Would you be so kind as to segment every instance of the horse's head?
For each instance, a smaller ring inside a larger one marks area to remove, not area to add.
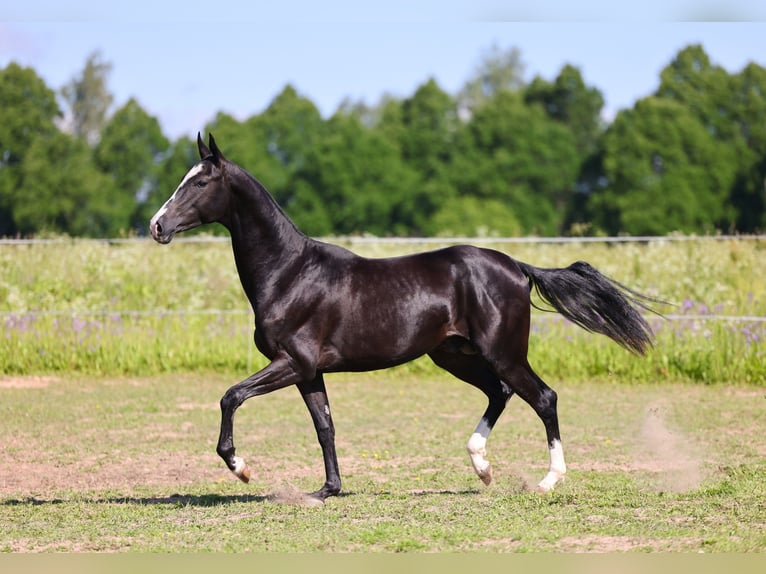
[[[171,241],[175,233],[191,229],[203,224],[219,221],[224,217],[228,209],[229,197],[224,178],[226,160],[218,148],[212,135],[209,135],[209,148],[203,141],[199,132],[197,141],[200,159],[186,174],[173,194],[150,220],[150,232],[157,242],[165,244]]]

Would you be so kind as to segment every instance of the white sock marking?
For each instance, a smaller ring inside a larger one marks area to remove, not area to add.
[[[472,464],[477,474],[481,476],[485,474],[490,466],[490,462],[486,458],[486,447],[487,437],[475,431],[471,436],[467,444],[467,450],[471,459]]]
[[[552,490],[557,483],[563,479],[566,473],[566,466],[564,457],[563,448],[559,440],[554,440],[550,447],[550,462],[549,471],[543,479],[538,485],[538,489],[544,492]]]
[[[236,456],[234,458],[234,468],[232,472],[237,476],[241,476],[244,471],[246,467],[246,464],[243,458]]]

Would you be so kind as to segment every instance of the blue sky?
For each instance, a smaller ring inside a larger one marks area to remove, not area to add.
[[[601,89],[606,101],[605,116],[610,117],[656,89],[660,72],[686,44],[701,43],[714,62],[735,73],[752,60],[766,67],[766,3],[761,1],[645,0],[639,13],[602,0],[576,3],[552,0],[530,9],[527,3],[492,0],[393,0],[365,4],[348,0],[327,0],[323,2],[210,0],[109,2],[95,1],[28,0],[0,8],[0,68],[12,61],[34,68],[51,88],[58,89],[81,70],[88,55],[97,50],[114,66],[108,82],[118,107],[134,96],[147,111],[158,118],[168,137],[197,133],[220,110],[242,119],[262,111],[288,82],[314,102],[325,116],[330,116],[345,97],[375,104],[384,93],[406,98],[432,76],[449,93],[457,92],[493,45],[503,49],[518,47],[526,66],[527,80],[538,74],[551,81],[566,62],[579,67],[587,83]]]

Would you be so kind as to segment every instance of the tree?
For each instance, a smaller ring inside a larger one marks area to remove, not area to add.
[[[604,129],[601,113],[604,102],[603,96],[597,88],[586,86],[578,68],[567,64],[561,70],[553,82],[549,82],[538,76],[525,88],[524,95],[525,102],[530,106],[538,105],[542,107],[550,118],[567,127],[574,137],[579,163],[575,193],[569,195],[562,231],[569,230],[572,226],[579,225],[587,218],[587,206],[590,194],[600,186],[603,181],[603,152],[601,145]]]
[[[454,138],[458,128],[458,121],[455,103],[450,96],[439,87],[435,80],[431,79],[418,88],[412,97],[404,100],[401,105],[402,111],[401,115],[403,128],[401,135],[402,157],[412,166],[428,178],[441,171],[443,165],[449,161],[453,150]]]
[[[485,54],[476,70],[460,91],[457,98],[460,110],[468,115],[485,103],[504,91],[516,92],[524,86],[524,77],[525,65],[522,60],[520,51],[516,48],[505,50],[500,49],[497,45],[493,45],[491,49]]]
[[[93,150],[96,166],[113,180],[111,201],[120,217],[111,227],[115,231],[145,227],[145,221],[151,214],[146,202],[156,183],[158,162],[169,147],[169,142],[162,132],[158,121],[144,110],[132,97],[126,104],[116,111],[103,128],[100,140]]]
[[[540,106],[526,106],[521,95],[506,91],[498,94],[475,113],[462,134],[459,143],[460,152],[453,163],[453,178],[457,183],[459,195],[474,195],[482,198],[499,200],[511,209],[524,232],[546,234],[560,233],[568,197],[573,193],[578,169],[578,160],[574,137],[570,130],[549,118]]]
[[[496,199],[481,199],[475,196],[453,196],[445,199],[430,220],[427,230],[430,235],[439,236],[490,237],[510,237],[520,235],[522,231],[522,227],[517,218],[516,214],[508,204]]]
[[[102,60],[99,52],[94,52],[88,58],[81,74],[73,79],[61,89],[61,93],[68,106],[68,130],[76,137],[84,139],[89,145],[94,145],[99,139],[101,130],[106,121],[108,111],[113,101],[113,97],[107,88],[107,79],[113,64]]]
[[[706,232],[729,227],[735,215],[727,197],[736,173],[735,150],[716,139],[696,117],[693,112],[679,103],[655,97],[650,97],[639,101],[633,109],[620,112],[606,133],[604,143],[604,168],[608,186],[593,195],[592,207],[596,224],[609,233],[662,234],[675,230],[690,233]]]
[[[219,113],[208,128],[223,145],[227,157],[243,166],[262,182],[274,195],[282,203],[289,182],[297,170],[301,169],[309,152],[322,137],[323,122],[317,107],[309,100],[299,95],[293,86],[287,85],[261,114],[255,115],[241,122],[227,114]]]
[[[601,93],[597,88],[585,86],[579,69],[570,65],[565,65],[552,84],[538,76],[526,87],[524,95],[526,104],[540,104],[549,116],[567,126],[573,132],[580,157],[585,159],[594,152],[603,130],[601,116],[604,100]]]
[[[398,225],[404,225],[410,232],[419,234],[432,227],[430,220],[441,204],[456,193],[449,169],[455,150],[455,142],[460,126],[455,102],[451,96],[442,90],[434,80],[430,79],[416,90],[413,96],[398,103],[399,110],[395,112],[389,106],[387,117],[388,125],[382,127],[381,133],[395,135],[402,159],[411,170],[418,175],[419,182],[398,208],[395,217]],[[395,117],[399,125],[394,129],[390,123]]]
[[[731,200],[737,211],[736,229],[746,232],[754,232],[766,230],[766,69],[754,63],[750,63],[739,74],[732,78],[733,94],[731,101],[733,118],[736,122],[744,150],[739,154],[740,162],[740,170],[731,194]]]
[[[11,63],[4,69],[0,69],[0,236],[16,235],[20,230],[14,216],[16,191],[21,184],[22,179],[21,166],[33,142],[40,137],[49,137],[56,132],[55,121],[60,115],[54,92],[46,86],[43,80],[30,68],[24,68],[15,63]]]
[[[408,222],[396,219],[397,208],[405,198],[413,197],[412,190],[417,179],[416,174],[402,162],[398,148],[380,133],[364,128],[356,117],[337,113],[326,124],[323,136],[309,152],[288,188],[284,203],[286,210],[301,228],[309,234],[320,235],[330,232],[344,234],[368,232],[380,235],[410,232]]]
[[[90,150],[82,140],[76,140],[61,132],[55,131],[48,135],[36,138],[25,155],[21,167],[20,182],[10,195],[13,202],[13,216],[19,232],[23,235],[45,232],[67,233],[78,236],[104,236],[112,232],[112,223],[116,218],[115,207],[109,200],[109,194],[105,192],[111,184],[107,177],[100,173],[92,163]]]
[[[736,165],[737,175],[728,194],[730,203],[737,211],[736,217],[721,223],[741,231],[754,231],[766,227],[766,190],[763,185],[766,174],[766,85],[766,70],[754,63],[748,64],[739,74],[731,75],[723,68],[713,64],[701,45],[691,45],[680,51],[674,59],[661,73],[661,83],[656,96],[680,103],[696,117],[712,138],[724,144],[732,153],[732,160]]]
[[[766,155],[766,69],[759,65],[751,62],[738,74],[731,78],[731,95],[729,100],[731,115],[737,126],[737,132],[742,138],[747,147],[762,156]]]
[[[736,135],[736,128],[731,118],[730,109],[731,84],[729,74],[722,67],[714,65],[701,45],[690,45],[679,52],[671,63],[663,69],[660,75],[661,83],[655,95],[661,98],[672,100],[683,104],[702,124],[713,138],[724,141],[731,141]]]
[[[353,116],[366,128],[374,128],[380,124],[384,110],[385,110],[387,103],[396,99],[385,93],[380,99],[377,105],[369,105],[362,100],[355,101],[348,97],[344,98],[339,105],[335,113],[342,115]]]
[[[316,143],[321,139],[323,122],[320,114],[314,103],[298,94],[294,87],[287,85],[276,97],[262,114],[256,116],[249,121],[260,141],[260,145],[264,147],[270,158],[280,164],[286,171],[287,177],[303,166],[307,156]],[[281,188],[280,182],[274,182],[276,186]]]

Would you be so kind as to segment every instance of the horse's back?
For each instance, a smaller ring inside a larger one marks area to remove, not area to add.
[[[528,286],[528,281],[517,262],[510,256],[497,250],[469,245],[457,245],[426,253],[449,262],[458,272],[462,280],[491,290],[498,289],[509,295],[509,291],[514,291],[521,286],[523,292]]]

